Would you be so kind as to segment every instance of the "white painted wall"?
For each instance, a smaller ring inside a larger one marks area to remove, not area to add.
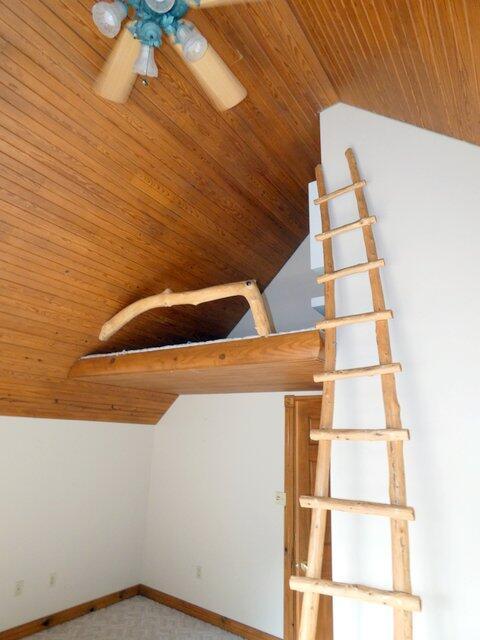
[[[316,284],[315,276],[310,270],[310,261],[309,238],[307,237],[292,255],[266,289],[263,294],[271,313],[276,331],[290,331],[313,327],[320,318],[318,312],[311,308],[311,298],[323,295],[323,288]],[[255,331],[251,312],[249,310],[229,335],[234,338],[255,335]]]
[[[344,105],[336,105],[321,114],[322,157],[329,191],[350,183],[344,150],[351,145],[357,154],[362,176],[369,180],[366,191],[371,212],[380,219],[374,230],[380,255],[387,265],[382,274],[388,306],[395,310],[395,319],[390,323],[394,357],[403,364],[404,372],[397,377],[404,422],[412,431],[412,440],[406,447],[409,504],[416,508],[417,521],[411,525],[413,587],[423,597],[424,613],[414,615],[416,640],[448,640],[479,637],[477,603],[480,593],[480,575],[478,559],[479,516],[476,508],[480,478],[477,453],[480,442],[478,423],[478,318],[480,314],[478,251],[480,232],[480,148]],[[334,578],[390,588],[389,528],[381,519],[334,515]],[[384,445],[334,444],[333,495],[383,501],[387,498]],[[337,383],[336,425],[369,427],[383,424],[378,378]],[[391,614],[387,609],[338,599],[335,604],[336,638],[383,640],[391,636]],[[376,363],[376,354],[373,327],[362,325],[337,331],[338,363],[339,368]],[[340,315],[370,310],[368,276],[362,274],[338,282],[336,312]],[[337,268],[366,260],[360,231],[340,237],[334,242]],[[338,198],[331,207],[334,227],[357,218],[353,194]]]
[[[156,428],[147,523],[143,583],[244,623],[280,636],[283,632],[282,608],[283,588],[283,507],[274,503],[274,492],[283,489],[283,436],[284,428],[283,393],[182,396],[174,404]],[[196,579],[196,566],[202,566],[202,579]]]
[[[109,423],[0,417],[0,630],[11,627],[138,583],[140,575],[153,432],[150,427]],[[24,579],[24,594],[14,598],[15,582]],[[57,572],[58,581],[55,587],[48,587],[49,575]]]

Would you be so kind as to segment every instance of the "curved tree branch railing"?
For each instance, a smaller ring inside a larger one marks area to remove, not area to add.
[[[236,296],[241,296],[246,299],[252,312],[256,331],[262,337],[274,332],[264,301],[255,280],[249,280],[241,282],[218,285],[198,290],[175,293],[167,288],[163,293],[147,297],[130,304],[105,323],[100,331],[99,338],[103,341],[107,340],[125,325],[144,312],[157,308],[170,307],[181,305],[195,305]]]

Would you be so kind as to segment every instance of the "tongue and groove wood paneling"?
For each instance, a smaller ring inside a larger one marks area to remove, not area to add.
[[[480,144],[480,1],[472,0],[302,0],[290,3],[310,44],[314,49],[337,94],[340,101],[476,144]]]
[[[0,35],[0,414],[155,423],[176,396],[137,389],[119,389],[66,379],[69,368],[80,355],[97,350],[139,347],[223,337],[246,310],[241,301],[224,301],[199,308],[168,309],[146,314],[104,346],[96,340],[103,321],[134,299],[169,288],[181,290],[255,277],[263,287],[271,280],[307,233],[306,188],[312,166],[319,160],[317,112],[336,98],[311,47],[303,52],[303,34],[286,1],[270,15],[269,2],[255,16],[247,9],[195,13],[194,19],[248,87],[251,98],[227,114],[216,114],[179,59],[167,46],[157,56],[161,78],[146,89],[139,84],[124,107],[103,102],[92,93],[91,84],[113,44],[94,30],[88,0],[46,0],[34,3],[1,1]],[[282,49],[295,54],[300,69],[283,62]],[[269,29],[270,38],[262,43],[260,35]],[[229,22],[238,15],[238,32]],[[296,29],[286,30],[285,19]]]
[[[108,317],[133,300],[169,287],[180,290],[254,277],[265,287],[307,233],[306,187],[319,156],[317,112],[339,100],[478,144],[480,140],[480,3],[476,0],[277,0],[193,12],[191,17],[248,88],[248,99],[226,114],[217,114],[169,46],[156,54],[161,76],[146,89],[138,83],[127,106],[112,105],[97,98],[90,87],[113,43],[96,32],[89,15],[93,0],[41,0],[0,2],[0,414],[155,422],[174,398],[133,389],[109,389],[65,379],[71,364],[84,353],[224,337],[246,309],[240,301],[225,301],[195,309],[169,309],[146,314],[103,346],[96,340],[99,328]]]

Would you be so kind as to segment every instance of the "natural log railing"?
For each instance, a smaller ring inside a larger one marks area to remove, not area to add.
[[[196,305],[207,302],[238,296],[244,297],[247,301],[252,312],[256,331],[261,336],[265,336],[275,332],[266,309],[264,301],[255,280],[248,280],[240,282],[218,285],[198,290],[174,293],[170,289],[166,289],[163,293],[147,297],[137,301],[124,308],[104,324],[98,337],[103,341],[107,340],[125,325],[144,312],[157,308],[170,307],[181,305]]]

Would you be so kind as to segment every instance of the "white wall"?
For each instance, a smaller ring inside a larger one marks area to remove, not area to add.
[[[310,269],[309,239],[307,236],[263,293],[271,313],[276,331],[290,331],[313,327],[320,318],[318,313],[311,306],[311,298],[323,295],[323,288],[316,284],[315,276]],[[242,337],[256,334],[251,313],[249,310],[232,331],[230,337]],[[307,208],[307,202],[305,202],[305,215]]]
[[[283,585],[283,507],[274,503],[274,492],[283,489],[283,436],[284,428],[283,393],[203,396],[182,396],[174,404],[156,429],[147,524],[143,583],[254,627],[281,636],[283,628],[282,611]],[[202,566],[202,579],[196,579],[196,566]]]
[[[153,431],[150,427],[109,423],[0,417],[0,631],[138,583],[140,574]],[[24,579],[24,594],[14,598],[15,582]],[[55,571],[58,577],[56,587],[48,587],[49,577]]]
[[[368,181],[366,191],[371,213],[378,216],[379,223],[374,227],[379,253],[387,262],[382,274],[388,305],[396,315],[390,324],[394,357],[403,364],[404,372],[397,377],[404,422],[412,430],[412,441],[406,445],[406,456],[409,503],[416,508],[417,521],[411,525],[413,587],[423,597],[424,611],[414,616],[416,640],[447,640],[479,637],[477,603],[480,593],[480,575],[478,563],[478,493],[480,478],[477,452],[480,442],[478,423],[478,319],[480,312],[478,277],[478,239],[480,235],[480,148],[341,104],[321,113],[322,157],[329,191],[350,183],[344,150],[351,145],[358,156],[361,173]],[[379,519],[335,515],[333,524],[334,578],[390,588],[389,525]],[[332,491],[337,496],[385,501],[387,497],[384,446],[378,445],[335,444]],[[336,425],[370,427],[383,424],[378,378],[337,383]],[[337,640],[383,639],[391,636],[391,614],[387,609],[338,599],[335,604]],[[361,325],[338,330],[338,368],[377,363],[373,327]],[[364,273],[337,283],[337,314],[341,315],[370,309],[368,277]],[[335,259],[337,268],[366,260],[360,231],[335,239]],[[337,199],[332,206],[334,227],[358,217],[352,194]]]
[[[277,636],[283,636],[283,508],[274,502],[275,491],[283,491],[284,480],[284,393],[180,396],[156,428],[148,511],[143,583]],[[317,294],[314,276],[309,268],[308,238],[284,266],[265,292],[277,330],[292,330],[313,326],[319,315],[310,308],[310,298]],[[250,311],[230,334],[235,337],[254,334]],[[202,579],[196,578],[196,566],[202,566]]]

